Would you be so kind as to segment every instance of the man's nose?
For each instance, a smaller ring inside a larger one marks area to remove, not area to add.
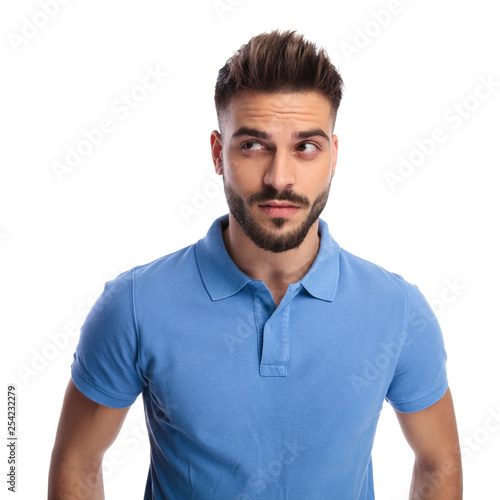
[[[295,183],[295,167],[293,159],[288,151],[277,149],[271,159],[268,167],[263,178],[263,183],[274,188],[279,192],[285,189],[289,189],[293,187]]]

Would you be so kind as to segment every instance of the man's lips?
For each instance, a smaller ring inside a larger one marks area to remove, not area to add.
[[[258,205],[263,206],[279,207],[281,208],[285,207],[300,208],[296,205],[292,204],[288,202],[265,202]]]
[[[282,203],[274,202],[265,202],[258,205],[261,210],[269,216],[274,217],[289,217],[295,214],[300,208],[299,206],[291,204],[288,202],[280,202]]]

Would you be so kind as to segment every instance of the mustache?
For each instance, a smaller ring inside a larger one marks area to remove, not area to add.
[[[280,192],[276,189],[268,185],[263,191],[253,194],[248,197],[247,202],[250,205],[256,203],[260,203],[270,201],[288,201],[293,204],[300,205],[306,208],[310,207],[310,202],[308,198],[302,195],[296,193],[289,189],[285,189]]]

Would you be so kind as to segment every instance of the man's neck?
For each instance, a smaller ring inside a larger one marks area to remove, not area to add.
[[[307,272],[312,265],[319,250],[320,240],[318,233],[319,220],[315,222],[311,227],[305,239],[297,248],[280,253],[273,253],[260,248],[245,234],[237,221],[229,213],[229,225],[223,232],[223,239],[227,252],[240,270],[254,279],[263,281],[272,293],[277,306],[286,292],[289,284],[298,282]]]

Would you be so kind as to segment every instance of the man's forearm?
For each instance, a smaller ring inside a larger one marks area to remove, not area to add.
[[[448,459],[443,461],[438,465],[431,466],[421,463],[417,459],[415,462],[409,500],[463,500],[463,486],[461,460],[458,458],[455,460]]]
[[[69,460],[60,460],[53,458],[50,466],[48,490],[48,500],[104,500],[104,492],[102,474],[102,466],[101,462],[94,462],[90,464],[82,464],[73,462]]]

